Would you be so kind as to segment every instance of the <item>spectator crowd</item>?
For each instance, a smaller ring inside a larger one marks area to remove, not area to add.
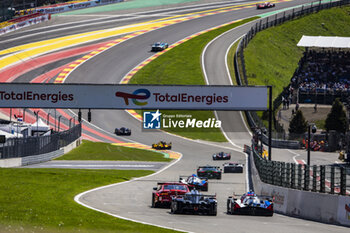
[[[335,51],[333,50],[307,50],[299,63],[299,67],[292,78],[291,83],[292,87],[302,92],[316,92],[320,93],[325,92],[329,93],[344,92],[350,92],[349,88],[350,86],[350,51],[340,50]]]

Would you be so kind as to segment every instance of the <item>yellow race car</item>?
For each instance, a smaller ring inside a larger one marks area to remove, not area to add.
[[[171,142],[167,144],[166,142],[162,141],[159,142],[154,144],[152,144],[152,148],[154,149],[161,150],[170,150],[172,146],[172,143]]]

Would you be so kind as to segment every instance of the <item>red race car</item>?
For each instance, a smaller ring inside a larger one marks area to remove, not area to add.
[[[256,4],[258,10],[259,9],[263,9],[275,7],[275,4],[274,3],[266,2],[262,2],[264,3],[260,3]]]
[[[170,207],[171,202],[173,197],[177,195],[183,195],[186,193],[190,192],[189,187],[185,184],[178,182],[166,182],[164,183],[157,183],[157,187],[153,187],[152,198],[152,208],[160,207],[161,206],[165,206]]]

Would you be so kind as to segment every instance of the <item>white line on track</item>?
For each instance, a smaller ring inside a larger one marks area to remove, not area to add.
[[[287,151],[288,151],[293,154],[294,154],[293,159],[293,161],[297,164],[298,164],[298,160],[297,162],[296,157],[301,156],[301,155],[293,151],[288,149]]]
[[[249,183],[249,177],[248,160],[248,156],[246,153],[242,152],[243,148],[235,144],[227,135],[225,131],[221,127],[220,129],[225,137],[233,146],[241,149],[239,152],[244,154],[246,161],[246,167],[245,165],[246,171],[246,177],[245,175],[246,183],[246,191],[249,191],[250,184]],[[204,57],[207,49],[213,42],[222,36],[246,24],[242,25],[234,28],[218,36],[208,43],[205,47],[202,53],[201,60],[202,69],[203,71],[206,83],[208,85],[210,84],[208,78],[205,67]],[[229,79],[230,84],[233,85],[232,80],[227,64],[227,55],[230,48],[241,38],[237,38],[233,43],[231,43],[225,54],[225,63],[226,69]],[[218,120],[218,116],[216,111],[214,111],[215,116]],[[243,117],[241,114],[242,120],[242,122],[244,122]],[[249,131],[246,125],[247,132],[248,131],[249,133]]]
[[[172,228],[155,224],[153,224],[128,218],[119,215],[113,214],[103,210],[95,208],[84,203],[80,201],[80,198],[86,194],[106,188],[113,187],[128,183],[146,178],[151,177],[162,172],[168,168],[174,165],[182,159],[182,155],[180,152],[181,156],[181,157],[162,169],[150,175],[143,177],[136,178],[131,180],[119,183],[109,185],[100,187],[90,190],[84,192],[79,194],[74,197],[74,201],[81,205],[93,210],[107,214],[111,216],[126,220],[132,221],[133,222],[145,224],[149,225],[163,228],[168,229],[184,232],[189,232],[181,229],[173,228]]]

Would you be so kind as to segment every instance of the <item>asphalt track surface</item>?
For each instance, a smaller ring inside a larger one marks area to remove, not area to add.
[[[243,144],[249,144],[250,136],[246,129],[239,113],[218,112],[218,118],[232,120],[232,124],[224,125],[224,129],[228,131],[227,136],[234,143],[211,143],[188,140],[159,131],[154,133],[145,133],[141,131],[141,124],[124,111],[99,110],[93,112],[92,127],[97,126],[96,130],[107,133],[112,137],[112,133],[115,127],[126,126],[132,128],[133,134],[129,139],[149,145],[159,140],[172,141],[174,150],[182,153],[183,157],[177,162],[173,162],[169,168],[149,177],[88,192],[81,196],[80,201],[86,205],[101,211],[142,222],[193,232],[255,232],[348,232],[348,228],[331,225],[275,214],[272,218],[258,217],[231,216],[226,214],[226,198],[234,192],[238,194],[244,193],[248,188],[246,182],[246,174],[223,174],[222,180],[209,181],[209,194],[217,194],[218,204],[218,216],[178,215],[171,215],[168,209],[158,209],[150,208],[152,187],[161,181],[177,181],[180,175],[189,175],[195,172],[198,165],[223,165],[221,161],[211,161],[211,154],[223,150],[232,154],[232,160],[245,163],[246,159],[242,151]],[[255,8],[248,8],[237,11],[208,16],[173,25],[153,31],[131,39],[120,44],[83,64],[69,76],[68,83],[118,83],[129,71],[151,55],[149,51],[149,45],[156,41],[166,41],[170,44],[202,30],[235,20],[252,16],[256,14]],[[218,58],[212,58],[206,54],[204,61],[204,67],[208,76],[208,84],[229,84],[225,69],[214,66],[216,71],[221,72],[216,74],[208,64],[213,63],[220,65],[228,45],[242,35],[250,27],[241,27],[226,34],[227,38],[219,42],[214,42],[207,48],[208,55],[216,51]],[[51,38],[72,33],[72,28],[58,32],[47,33],[47,38]],[[276,7],[285,7],[304,3],[309,1],[282,2]],[[7,46],[24,43],[28,41],[11,40]],[[40,35],[32,37],[24,37],[30,41],[37,41],[41,39]]]

